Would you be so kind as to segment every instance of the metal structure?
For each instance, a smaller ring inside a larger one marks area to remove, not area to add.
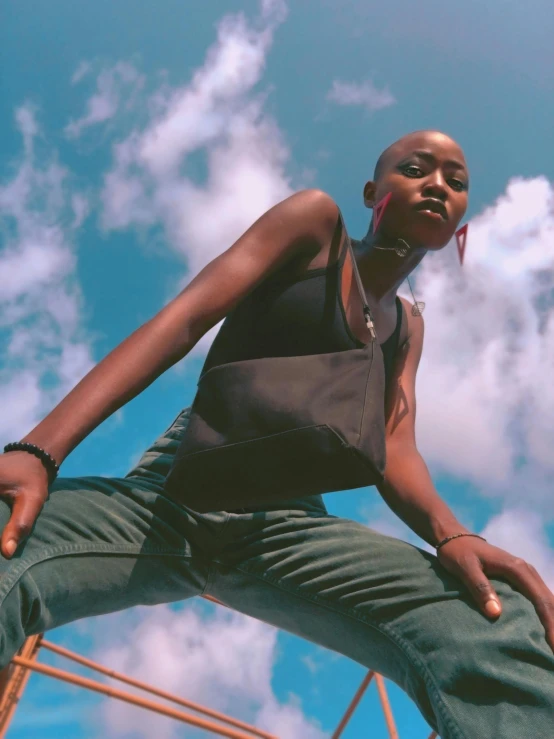
[[[30,674],[34,671],[99,693],[108,697],[123,701],[204,730],[208,734],[236,739],[284,739],[231,717],[117,672],[45,640],[42,634],[28,638],[8,667],[0,672],[0,739],[4,739],[7,735],[11,720],[20,701]],[[173,702],[179,708],[172,708],[121,689],[111,687],[99,681],[82,677],[73,673],[46,665],[38,661],[40,649],[46,649],[132,687],[141,689],[159,698]],[[332,735],[330,739],[340,739],[348,723],[372,680],[375,681],[388,732],[389,739],[400,739],[396,728],[383,677],[377,673],[369,670]],[[437,734],[433,731],[427,739],[437,739]],[[206,598],[219,605],[223,605],[213,598]]]

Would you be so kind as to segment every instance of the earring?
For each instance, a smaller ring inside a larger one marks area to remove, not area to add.
[[[465,252],[467,238],[468,224],[464,224],[455,234],[457,243],[457,248],[461,267],[463,265],[463,261]]]
[[[409,276],[408,275],[407,280],[413,300],[414,304],[412,305],[411,312],[413,316],[417,317],[422,316],[423,311],[425,308],[425,302],[416,300]]]
[[[421,317],[426,304],[422,301],[416,301],[416,303],[412,306],[411,311],[412,315],[416,317]]]
[[[375,234],[382,218],[385,209],[389,202],[393,192],[390,192],[382,198],[374,207],[373,224],[373,234]]]

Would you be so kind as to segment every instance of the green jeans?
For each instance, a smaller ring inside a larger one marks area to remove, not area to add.
[[[460,583],[443,570],[434,556],[414,546],[376,532],[356,522],[329,515],[320,496],[262,508],[201,515],[163,496],[163,483],[189,416],[185,409],[125,478],[110,479],[91,477],[58,479],[28,541],[10,561],[0,558],[0,667],[6,665],[27,637],[81,618],[116,611],[140,604],[159,604],[208,593],[231,607],[342,654],[396,682],[413,699],[429,724],[445,739],[552,739],[554,735],[554,658],[532,604],[502,580],[493,581],[505,608],[498,622],[491,622],[478,611]],[[4,526],[10,513],[7,504],[0,500],[0,526]]]

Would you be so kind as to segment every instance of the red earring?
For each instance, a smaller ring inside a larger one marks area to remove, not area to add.
[[[457,242],[457,246],[460,263],[462,266],[465,252],[467,237],[468,225],[470,224],[466,224],[458,230],[455,234]]]
[[[375,234],[382,218],[385,209],[389,202],[393,192],[390,192],[382,198],[374,207],[373,220],[373,234]]]

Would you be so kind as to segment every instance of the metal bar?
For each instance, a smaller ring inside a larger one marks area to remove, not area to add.
[[[55,678],[155,712],[232,739],[252,739],[252,735],[265,739],[278,739],[275,736],[213,710],[208,709],[102,666],[75,653],[43,640],[42,635],[28,638],[18,655],[11,662],[12,672],[7,681],[3,696],[1,693],[2,671],[0,671],[0,739],[4,739],[6,731],[31,672],[35,671]],[[115,688],[36,662],[40,645],[92,669],[145,691],[236,727],[248,731],[248,735],[212,723],[183,712],[156,703]],[[379,674],[369,671],[362,682],[346,711],[331,739],[339,739],[374,676],[375,676],[380,699],[385,717],[390,739],[399,739],[383,678]],[[204,599],[228,608],[224,603],[209,595],[204,595]],[[433,731],[428,739],[439,739],[438,734]]]
[[[379,674],[376,673],[375,677],[379,695],[385,717],[385,719],[389,733],[390,739],[399,739],[388,697],[383,677]]]
[[[202,598],[211,602],[218,605],[228,608],[225,604],[220,601],[212,596],[208,595],[203,595]]]
[[[5,680],[4,688],[0,705],[0,739],[5,737],[12,719],[23,693],[31,673],[29,669],[14,664],[12,659],[12,663],[6,667]],[[37,660],[41,642],[41,635],[36,635],[28,638],[18,652],[32,664]]]
[[[341,735],[358,705],[362,697],[370,683],[374,675],[374,672],[370,670],[365,677],[355,694],[339,724],[332,735],[331,739],[338,739]]]
[[[225,737],[229,739],[252,739],[252,736],[202,719],[172,708],[160,705],[152,701],[136,696],[132,694],[74,674],[19,657],[14,657],[12,662],[23,667],[90,690],[97,692],[178,720]],[[271,739],[278,739],[276,736]]]
[[[275,739],[270,734],[239,720],[227,716],[217,711],[206,708],[198,704],[152,686],[105,667],[66,649],[58,646],[46,640],[42,640],[42,647],[110,677],[155,695],[161,698],[172,701],[178,704],[219,721],[225,722],[238,728],[249,732],[263,739]]]

